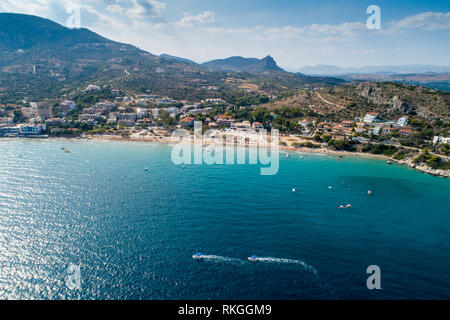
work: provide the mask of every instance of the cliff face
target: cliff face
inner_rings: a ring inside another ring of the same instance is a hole
[[[379,107],[387,114],[407,114],[411,112],[427,119],[432,119],[438,117],[448,117],[450,112],[450,107],[448,95],[424,88],[412,86],[399,85],[394,83],[386,83],[364,82],[356,86],[356,91],[360,96],[365,98],[369,102]]]

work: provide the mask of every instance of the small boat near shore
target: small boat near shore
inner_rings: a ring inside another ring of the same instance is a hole
[[[257,262],[258,256],[254,255],[250,257],[247,259],[251,262]]]

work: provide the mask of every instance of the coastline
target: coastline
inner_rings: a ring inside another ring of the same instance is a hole
[[[401,160],[397,160],[384,155],[379,155],[360,152],[340,151],[332,150],[321,147],[322,148],[311,148],[303,147],[297,148],[290,146],[285,146],[279,145],[280,150],[301,153],[311,153],[332,155],[341,156],[348,156],[369,158],[388,161],[406,166],[422,173],[434,176],[450,179],[450,170],[446,170],[434,169],[423,164],[417,165],[413,163],[412,159]],[[178,142],[172,140],[168,137],[158,137],[154,136],[145,138],[143,137],[101,136],[87,136],[85,137],[60,137],[34,138],[38,140],[41,139],[66,140],[82,141],[85,140],[110,141],[135,142],[158,143],[163,144],[173,144]],[[245,143],[244,147],[250,147],[251,145]],[[203,143],[203,145],[211,145],[207,144]]]

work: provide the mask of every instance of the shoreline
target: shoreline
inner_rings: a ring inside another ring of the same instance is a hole
[[[411,159],[401,160],[397,160],[384,155],[371,154],[360,152],[340,151],[323,148],[311,148],[303,147],[297,148],[289,146],[281,146],[280,144],[279,149],[283,151],[288,151],[300,153],[304,153],[321,154],[341,156],[348,156],[359,157],[389,161],[401,165],[406,166],[419,172],[430,175],[450,179],[450,170],[446,170],[434,169],[423,164],[417,165],[413,163]],[[110,141],[133,142],[160,143],[158,144],[173,144],[178,143],[178,141],[174,141],[167,137],[160,137],[146,138],[114,136],[89,136],[85,137],[59,137],[35,138],[32,140],[46,140],[53,139],[51,140],[80,141],[92,140],[99,141]],[[253,146],[249,144],[241,144],[235,143],[234,145],[244,146],[247,148]],[[205,146],[212,144],[202,143]],[[26,138],[18,138],[21,139],[28,139]]]

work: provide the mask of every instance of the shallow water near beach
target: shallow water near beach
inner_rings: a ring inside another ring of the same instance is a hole
[[[319,154],[300,154],[292,152],[288,158],[281,152],[279,174],[272,176],[260,176],[260,165],[187,165],[184,169],[171,163],[171,146],[161,144],[105,141],[15,140],[1,139],[0,147],[0,298],[17,299],[388,299],[450,299],[450,180],[426,175],[400,165],[387,165],[382,160]],[[366,268],[377,264],[381,270],[381,290],[369,291],[366,286]],[[72,264],[80,266],[81,288],[70,290],[66,284],[67,268]],[[201,251],[207,258],[196,260],[192,255]],[[247,260],[252,254],[259,257],[255,263]]]

